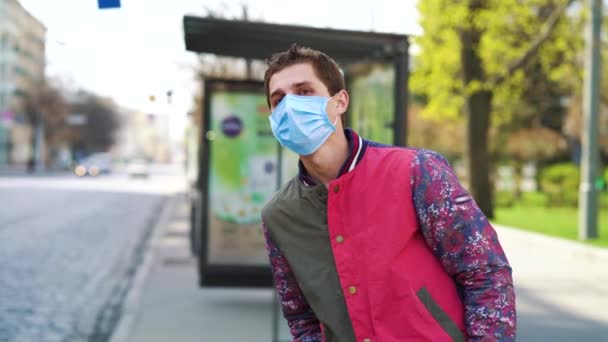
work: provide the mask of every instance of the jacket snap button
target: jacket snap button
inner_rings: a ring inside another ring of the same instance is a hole
[[[340,187],[339,185],[335,185],[333,189],[334,193],[338,193],[340,191]]]
[[[371,339],[367,338],[363,339],[363,342],[371,342]]]
[[[357,292],[357,288],[354,286],[350,286],[348,289],[348,290],[351,295],[355,295]]]
[[[344,237],[341,235],[337,235],[339,236],[336,236],[335,240],[336,242],[341,244],[342,243],[344,242]]]

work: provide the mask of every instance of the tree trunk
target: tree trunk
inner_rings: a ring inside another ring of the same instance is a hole
[[[35,113],[35,107],[31,107],[26,109],[26,113],[28,113],[27,118],[31,131],[30,144],[31,148],[26,164],[26,169],[28,173],[34,173],[35,169],[38,144],[38,131],[39,117]]]
[[[522,198],[522,194],[523,174],[523,162],[519,160],[515,160],[513,167],[514,190],[514,198],[516,202],[520,202]]]
[[[484,85],[486,77],[479,51],[482,32],[473,25],[460,32],[461,48],[461,59],[463,76],[466,93],[465,107],[467,120],[467,161],[470,189],[473,197],[481,209],[488,218],[494,217],[490,175],[490,158],[488,148],[488,135],[490,124],[490,115],[492,108],[493,93],[488,88],[471,91],[467,87],[474,82]],[[485,6],[485,0],[474,0],[469,4],[471,13],[476,13]]]
[[[492,95],[491,91],[479,91],[466,98],[467,124],[467,162],[470,186],[473,197],[481,209],[488,218],[494,218],[493,206],[492,189],[490,178],[490,158],[488,150],[488,134],[490,122],[490,118]]]

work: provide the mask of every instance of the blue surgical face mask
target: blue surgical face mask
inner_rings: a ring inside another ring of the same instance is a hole
[[[315,152],[329,137],[336,130],[337,116],[333,125],[329,120],[326,107],[331,98],[315,96],[299,96],[290,94],[285,96],[272,112],[269,118],[273,134],[280,144],[300,155],[309,155]]]

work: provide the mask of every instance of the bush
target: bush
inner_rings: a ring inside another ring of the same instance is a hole
[[[528,207],[546,207],[547,205],[547,196],[545,193],[539,192],[526,192],[522,194],[522,204]]]
[[[507,208],[512,207],[515,203],[515,196],[512,192],[508,191],[496,191],[494,199],[495,205],[497,207],[503,208]]]
[[[563,164],[556,164],[545,168],[541,176],[541,182],[542,190],[547,196],[547,205],[552,206],[576,206],[578,203],[579,192],[580,172],[578,167],[569,163],[565,163]]]

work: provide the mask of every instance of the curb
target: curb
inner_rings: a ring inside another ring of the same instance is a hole
[[[146,245],[142,264],[138,268],[135,274],[132,287],[128,291],[122,309],[120,318],[108,342],[127,342],[135,322],[140,304],[141,297],[145,283],[156,259],[154,246],[157,246],[159,241],[167,228],[173,212],[182,195],[181,193],[177,193],[170,196],[166,203],[163,207],[158,220]]]

